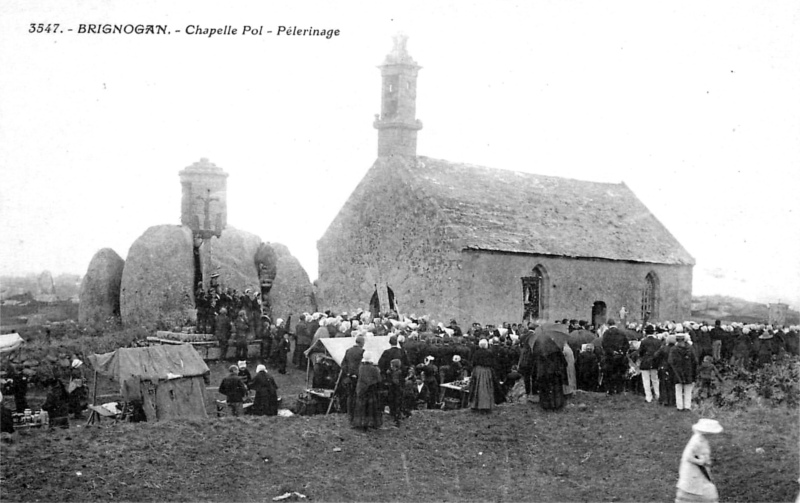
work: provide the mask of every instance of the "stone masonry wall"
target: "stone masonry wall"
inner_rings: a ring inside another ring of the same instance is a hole
[[[428,314],[440,320],[458,311],[457,287],[459,254],[446,236],[446,228],[433,202],[409,191],[401,176],[391,167],[396,163],[416,161],[412,159],[379,159],[366,175],[318,243],[319,259],[319,308],[348,312],[358,308],[367,309],[376,284],[383,289],[387,284],[393,289],[401,313],[421,315]],[[381,306],[384,311],[389,307]]]
[[[543,289],[546,319],[552,321],[565,318],[590,320],[594,301],[606,302],[608,317],[617,319],[621,307],[626,306],[629,321],[640,320],[641,297],[646,275],[652,271],[658,276],[657,312],[650,319],[654,321],[673,320],[682,321],[690,318],[691,302],[692,267],[602,260],[578,259],[479,251],[464,251],[460,285],[461,312],[465,313],[462,327],[475,321],[482,323],[521,322],[523,314],[522,283],[520,278],[531,275],[532,269],[538,265],[544,266],[548,280]]]

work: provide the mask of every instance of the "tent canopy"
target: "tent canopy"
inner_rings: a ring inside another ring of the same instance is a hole
[[[110,353],[92,355],[88,357],[89,364],[101,374],[123,383],[131,377],[154,381],[167,380],[169,374],[187,377],[201,376],[210,371],[207,365],[191,344],[164,345],[136,348],[122,348]]]
[[[340,367],[347,349],[355,345],[355,337],[342,337],[340,338],[325,338],[319,339],[304,353],[307,355],[316,348],[323,346]],[[384,351],[390,348],[389,340],[390,336],[373,336],[365,338],[364,350],[373,354],[376,362]]]
[[[0,335],[0,353],[5,353],[13,351],[20,347],[24,342],[24,341],[18,333],[13,333],[7,334]]]

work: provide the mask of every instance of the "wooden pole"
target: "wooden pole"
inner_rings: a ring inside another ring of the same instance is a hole
[[[97,378],[98,372],[95,368],[93,381],[93,388],[92,405],[96,405],[97,389]]]
[[[341,378],[343,374],[343,368],[340,368],[340,372],[338,377],[330,399],[328,407],[326,412],[326,416],[329,414],[333,404],[334,398],[335,395],[339,385]]]
[[[98,373],[96,369],[94,371],[93,394],[92,392],[92,406],[96,406],[97,390],[97,377]],[[98,413],[96,411],[92,410],[87,421],[87,426],[93,424],[95,421],[95,417]]]
[[[306,389],[309,389],[310,371],[310,358],[308,358],[308,355],[305,355],[307,360],[307,374],[306,385]]]

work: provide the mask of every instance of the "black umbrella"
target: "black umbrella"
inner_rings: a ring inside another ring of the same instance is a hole
[[[569,333],[568,338],[568,342],[572,345],[579,346],[585,344],[592,343],[597,336],[592,332],[584,329],[580,329]]]
[[[641,340],[643,336],[642,334],[634,330],[629,329],[625,328],[626,329],[620,329],[626,337],[628,341]]]
[[[534,332],[533,336],[529,338],[528,342],[530,345],[534,354],[543,355],[547,355],[557,351],[563,351],[563,347],[567,342],[569,334],[568,329],[564,324],[544,324],[537,328]]]

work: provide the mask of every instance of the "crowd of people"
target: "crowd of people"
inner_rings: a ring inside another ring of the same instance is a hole
[[[286,373],[285,365],[291,346],[288,330],[291,319],[291,313],[285,322],[282,318],[272,321],[261,298],[261,292],[256,288],[247,288],[242,292],[229,288],[221,288],[217,284],[206,290],[200,282],[195,292],[197,318],[196,333],[213,334],[218,343],[221,360],[240,361],[248,358],[248,347],[251,342],[258,341],[260,345],[260,359],[275,364],[280,373]],[[230,346],[234,348],[234,356],[230,355]]]
[[[396,426],[416,408],[443,408],[441,384],[455,382],[469,383],[469,407],[479,411],[489,411],[500,402],[526,399],[536,401],[546,410],[559,410],[577,390],[615,394],[629,392],[643,394],[645,401],[689,411],[698,395],[708,396],[722,377],[717,366],[724,362],[729,365],[754,368],[800,352],[798,327],[775,327],[768,325],[723,324],[718,320],[712,325],[696,322],[617,325],[612,318],[598,328],[579,320],[561,320],[555,323],[564,339],[540,336],[537,323],[482,325],[475,323],[465,331],[452,319],[448,326],[413,316],[403,317],[391,312],[374,319],[370,312],[360,311],[354,314],[302,313],[292,335],[280,320],[269,329],[295,341],[293,362],[299,369],[306,369],[306,351],[325,351],[314,344],[318,339],[330,337],[355,337],[355,344],[347,353],[342,363],[342,401],[355,428],[379,427],[384,406],[389,408],[391,418]],[[363,352],[363,338],[389,334],[392,347],[380,356]]]

